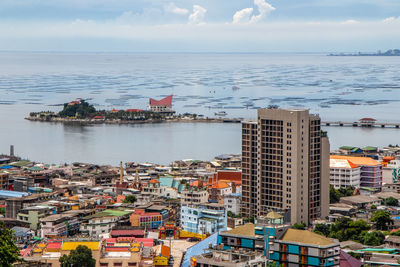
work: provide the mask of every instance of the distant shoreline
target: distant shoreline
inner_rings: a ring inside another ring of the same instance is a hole
[[[327,55],[329,56],[385,56],[383,57],[390,56],[400,56],[400,49],[391,49],[384,52],[378,51],[375,53],[364,53],[360,52],[354,53],[333,53]]]

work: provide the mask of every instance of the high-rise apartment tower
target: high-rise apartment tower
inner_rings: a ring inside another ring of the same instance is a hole
[[[258,109],[258,122],[242,122],[242,207],[244,216],[258,216],[265,215],[272,210],[285,214],[292,224],[304,222],[308,223],[319,218],[325,218],[329,213],[329,141],[325,133],[321,131],[321,124],[319,115],[310,114],[308,110],[300,109]]]

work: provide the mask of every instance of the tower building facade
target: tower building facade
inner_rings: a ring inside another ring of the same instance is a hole
[[[258,109],[258,122],[243,122],[242,127],[242,191],[243,215],[256,217],[264,215],[271,211],[275,211],[285,214],[291,223],[308,223],[319,218],[325,218],[329,213],[329,141],[325,133],[321,131],[321,124],[319,116],[310,114],[308,110],[298,109]]]

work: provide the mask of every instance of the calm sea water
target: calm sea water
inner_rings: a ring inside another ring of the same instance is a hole
[[[208,160],[221,153],[240,153],[240,124],[204,124],[180,123],[176,124],[116,125],[77,126],[31,122],[22,119],[31,111],[52,110],[57,111],[61,108],[53,105],[64,103],[79,97],[89,99],[97,108],[108,109],[147,108],[149,97],[160,98],[174,93],[174,108],[178,113],[191,112],[213,117],[216,111],[226,110],[228,117],[256,118],[256,108],[273,104],[282,107],[297,107],[310,108],[311,113],[319,113],[323,120],[335,120],[354,121],[362,117],[373,117],[381,121],[400,121],[398,108],[400,97],[400,57],[330,57],[319,54],[77,54],[35,53],[0,53],[0,153],[8,153],[9,144],[14,144],[18,155],[38,161],[57,163],[80,161],[104,164],[116,164],[120,161],[146,161],[160,163],[168,163],[176,159],[191,158]],[[328,127],[332,149],[344,145],[369,145],[382,146],[399,143],[400,129],[372,129]]]

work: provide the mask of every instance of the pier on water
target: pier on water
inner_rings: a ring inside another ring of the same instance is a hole
[[[366,127],[387,128],[400,128],[400,121],[399,123],[391,122],[379,122],[372,118],[363,118],[358,121],[353,122],[335,121],[325,121],[320,124],[323,126],[341,126],[362,127]]]

